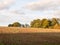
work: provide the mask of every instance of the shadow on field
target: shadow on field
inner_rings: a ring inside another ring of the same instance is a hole
[[[0,34],[0,45],[60,45],[60,33],[17,33],[15,34]]]

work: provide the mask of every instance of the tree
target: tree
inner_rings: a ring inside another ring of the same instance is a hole
[[[52,18],[52,22],[51,25],[53,26],[57,24],[59,24],[56,18]]]
[[[60,29],[60,25],[56,24],[55,24],[53,28],[56,29]]]
[[[20,27],[22,25],[18,22],[14,22],[13,25],[13,27]]]
[[[34,19],[31,23],[31,27],[40,28],[49,28],[51,25],[51,21],[47,19],[41,19],[43,20],[37,19],[35,21]]]
[[[60,18],[57,18],[57,20],[60,26]]]
[[[8,27],[13,27],[13,25],[11,24],[9,24]]]
[[[31,27],[39,28],[41,25],[40,19],[36,19],[38,20],[33,20],[30,25],[31,25]]]
[[[51,21],[46,19],[42,19],[41,23],[41,27],[44,28],[49,28]]]
[[[42,19],[41,22],[41,28],[43,28],[43,25],[45,24],[43,24],[45,20],[48,20],[46,19]]]
[[[39,23],[35,23],[34,26],[36,28],[40,28],[40,24]]]

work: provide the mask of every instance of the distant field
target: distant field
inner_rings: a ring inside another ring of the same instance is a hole
[[[0,33],[36,33],[47,32],[45,33],[50,32],[60,32],[60,29],[48,29],[36,28],[26,28],[14,27],[0,27]]]
[[[60,29],[48,29],[34,28],[21,28],[17,27],[19,28],[13,27],[8,28],[10,27],[0,27],[0,45],[60,45]]]

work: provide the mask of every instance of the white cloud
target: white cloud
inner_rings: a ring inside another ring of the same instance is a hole
[[[0,23],[5,22],[8,20],[9,16],[1,15],[0,16]],[[4,18],[4,19],[3,20],[3,18]]]
[[[11,10],[13,11],[9,11],[12,13],[18,15],[24,15],[25,14],[23,10]]]
[[[11,5],[16,1],[14,0],[0,0],[0,10],[4,9],[8,9],[10,5]]]
[[[40,1],[34,2],[28,4],[25,8],[33,10],[57,10],[60,6],[60,0],[44,0]]]
[[[59,17],[60,13],[60,10],[55,10],[54,12],[54,16],[55,14],[57,17],[57,14],[59,18],[60,16]]]
[[[60,0],[41,0],[43,1],[38,0],[40,1],[30,3],[25,6],[24,8],[34,11],[40,11],[45,14],[47,15],[47,14],[52,16],[55,17],[60,17],[59,14],[60,16]]]
[[[0,10],[0,16],[3,15],[13,17],[14,16],[25,15],[24,11],[20,10]]]

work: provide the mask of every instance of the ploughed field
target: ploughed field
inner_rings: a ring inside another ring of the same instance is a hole
[[[60,45],[60,29],[48,29],[34,28],[26,28],[12,27],[0,27],[0,45]]]

